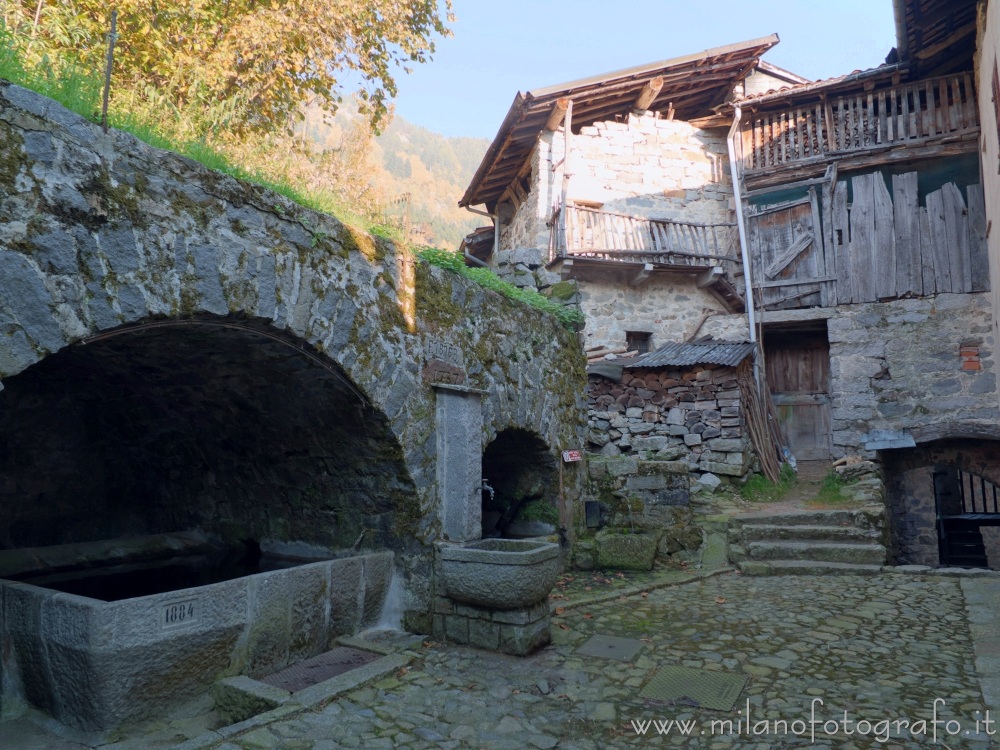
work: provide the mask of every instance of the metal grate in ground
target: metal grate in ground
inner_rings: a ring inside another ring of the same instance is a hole
[[[608,658],[624,662],[631,661],[642,648],[644,644],[638,640],[598,634],[588,639],[577,649],[575,653],[585,656]]]
[[[272,674],[257,679],[262,682],[293,693],[362,666],[380,658],[380,654],[347,647],[337,647],[327,652],[290,666]]]
[[[734,707],[749,678],[745,675],[725,673],[684,667],[666,666],[657,670],[650,681],[640,692],[640,697],[647,698],[668,703],[728,711]]]

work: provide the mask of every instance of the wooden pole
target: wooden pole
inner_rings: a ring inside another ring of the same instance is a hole
[[[648,81],[642,89],[633,106],[634,111],[643,112],[648,109],[662,89],[664,82],[663,76],[659,76]]]
[[[107,60],[106,66],[102,108],[102,128],[105,134],[108,132],[107,117],[113,61],[114,48],[117,37],[116,29],[118,11],[113,9],[111,17],[111,27],[109,37]]]
[[[563,171],[560,214],[561,236],[561,249],[565,252],[568,248],[568,242],[567,231],[568,227],[567,218],[568,189],[571,176],[570,167],[571,138],[573,103],[570,98],[567,102],[564,125],[564,151],[562,167]]]
[[[549,131],[553,131],[557,130],[563,120],[569,105],[570,100],[566,96],[556,100],[551,113],[545,125],[545,130]]]

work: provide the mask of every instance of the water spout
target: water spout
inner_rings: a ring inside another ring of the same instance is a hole
[[[403,598],[404,592],[402,584],[402,578],[394,570],[378,623],[371,629],[376,630],[402,631],[403,607]]]
[[[488,482],[485,478],[481,480],[480,490],[483,490],[489,493],[490,497],[490,502],[492,505],[495,495],[495,491]]]

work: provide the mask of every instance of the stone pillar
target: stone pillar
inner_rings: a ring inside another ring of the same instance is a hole
[[[481,499],[483,422],[481,404],[482,391],[458,385],[435,384],[436,396],[437,463],[436,475],[439,495],[444,539],[453,542],[462,542],[481,539],[482,530],[482,506]]]

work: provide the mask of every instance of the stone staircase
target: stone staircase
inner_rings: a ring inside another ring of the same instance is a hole
[[[800,574],[805,575],[848,574],[875,575],[886,564],[887,554],[885,543],[885,511],[881,505],[852,510],[823,510],[744,514],[731,517],[728,530],[728,553],[730,562],[735,563],[744,574],[760,575]]]

